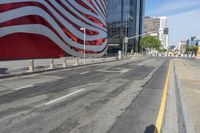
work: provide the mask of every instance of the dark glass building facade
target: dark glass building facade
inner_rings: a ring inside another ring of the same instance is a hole
[[[107,22],[108,28],[108,43],[111,44],[120,44],[120,47],[119,45],[118,49],[122,49],[122,42],[124,36],[132,37],[133,36],[139,35],[143,33],[144,13],[144,0],[108,0],[108,18]],[[139,52],[140,48],[139,47],[139,38],[134,39],[130,40],[129,39],[128,47],[128,51],[134,50],[134,52]]]

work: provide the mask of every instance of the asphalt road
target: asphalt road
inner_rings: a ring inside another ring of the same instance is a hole
[[[133,59],[119,62],[114,62],[66,70],[57,71],[16,78],[0,80],[0,133],[139,133],[144,132],[149,133],[153,133],[159,109],[164,86],[169,60],[162,58],[147,58],[135,62]]]

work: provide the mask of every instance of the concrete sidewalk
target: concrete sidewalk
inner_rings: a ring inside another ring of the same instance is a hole
[[[21,60],[17,61],[1,61],[0,64],[0,77],[8,75],[13,74],[27,73],[29,69],[29,66],[30,60]],[[34,62],[34,70],[35,72],[45,70],[49,70],[50,68],[50,59],[35,59]],[[67,57],[66,60],[66,68],[84,64],[84,59],[82,58],[78,59],[78,65],[77,63],[77,59],[74,57]],[[86,58],[86,64],[89,64],[101,62],[114,61],[116,60],[116,57],[105,57],[101,58]],[[60,58],[58,59],[53,59],[54,61],[54,69],[58,69],[63,68],[64,58]]]
[[[191,124],[192,125],[195,132],[198,133],[200,132],[200,70],[197,64],[191,60],[188,60],[178,59],[176,60],[175,61],[176,73],[179,81],[180,81],[181,88],[180,89],[182,93],[182,98],[185,102],[187,109],[188,113],[187,111],[188,116],[184,116],[186,120],[187,121],[191,119],[191,121],[187,124]]]
[[[115,61],[119,61],[116,56],[111,56],[113,57],[92,58],[86,58],[86,64],[84,64],[84,60],[83,58],[79,58],[78,61],[78,65],[77,62],[77,58],[73,57],[67,57],[66,60],[66,66],[64,67],[63,68],[64,58],[54,59],[54,69],[50,68],[50,60],[52,59],[38,59],[34,60],[34,72],[29,72],[29,68],[30,60],[9,61],[1,61],[0,64],[0,79],[3,78],[13,77],[25,75],[32,74],[36,73],[49,71],[62,69],[69,68],[77,67],[85,65],[90,65],[94,64],[110,62]],[[144,57],[141,55],[130,55],[129,54],[128,59],[130,58],[141,59]]]

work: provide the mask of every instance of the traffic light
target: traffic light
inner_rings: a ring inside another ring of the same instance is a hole
[[[164,34],[168,35],[167,34],[169,33],[169,29],[168,28],[164,28],[163,33]]]

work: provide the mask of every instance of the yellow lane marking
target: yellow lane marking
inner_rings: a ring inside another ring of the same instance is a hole
[[[168,71],[166,79],[164,88],[163,93],[162,99],[160,107],[159,112],[156,123],[155,127],[156,125],[155,133],[160,133],[161,131],[162,124],[165,110],[167,97],[168,87],[170,74],[171,68],[170,69],[171,64],[171,60],[168,67]]]

